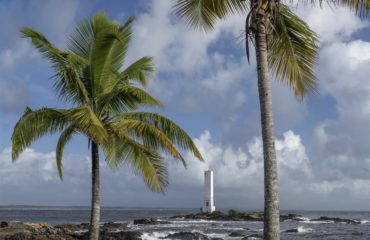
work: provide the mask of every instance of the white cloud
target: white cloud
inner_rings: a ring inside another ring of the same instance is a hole
[[[202,32],[194,30],[185,26],[183,22],[176,19],[172,13],[171,2],[165,1],[151,1],[149,11],[138,15],[137,20],[134,26],[134,38],[129,58],[132,59],[146,55],[150,55],[154,56],[158,69],[158,74],[161,79],[158,79],[150,86],[153,91],[169,102],[176,97],[179,101],[184,98],[183,105],[190,110],[193,108],[197,109],[207,93],[215,98],[228,95],[240,86],[240,82],[250,75],[247,70],[254,69],[253,65],[249,68],[244,60],[237,59],[231,54],[215,50],[210,51],[210,47],[214,44],[218,46],[222,38],[232,42],[236,46],[239,44],[237,38],[243,25],[243,17],[239,16],[235,16],[219,23],[214,31],[211,31],[206,34]],[[237,98],[238,102],[243,101],[243,97],[240,92]],[[196,100],[197,104],[192,104],[192,98]],[[170,87],[171,91],[167,91]],[[166,80],[163,79],[165,75]]]
[[[9,48],[4,50],[0,52],[0,69],[5,69],[7,70],[11,68],[20,63],[30,59],[36,56],[35,52],[33,48],[30,44],[29,42],[22,41],[18,42],[14,50]]]
[[[214,170],[216,202],[219,207],[243,207],[247,202],[250,209],[262,207],[263,199],[263,166],[262,143],[260,138],[254,138],[242,147],[238,148],[213,142],[210,131],[206,131],[194,140],[206,162],[197,161],[189,152],[185,156],[189,166],[186,170],[180,163],[169,163],[170,187],[166,196],[151,193],[139,177],[133,175],[126,169],[113,170],[108,168],[105,163],[101,161],[102,202],[106,205],[121,205],[132,206],[145,205],[158,206],[193,207],[201,203],[203,180],[203,171],[209,169]],[[66,154],[64,158],[64,182],[60,181],[57,175],[55,163],[55,152],[43,153],[28,148],[15,163],[11,162],[11,149],[5,149],[0,154],[0,190],[3,194],[0,200],[1,204],[24,204],[89,204],[90,194],[90,160],[89,156]],[[345,177],[338,179],[331,179],[323,180],[317,175],[307,154],[306,149],[301,140],[300,136],[291,131],[287,131],[281,137],[276,139],[277,159],[278,158],[280,191],[282,198],[281,204],[283,209],[291,209],[297,207],[314,210],[321,198],[331,199],[339,194],[341,198],[349,200],[352,196],[364,200],[370,196],[370,191],[367,187],[370,179],[358,179]],[[346,164],[348,160],[343,156],[341,164]],[[365,207],[367,201],[362,203]],[[301,199],[298,204],[296,199]]]
[[[205,131],[199,138],[195,139],[195,143],[203,155],[205,162],[198,162],[189,153],[186,158],[189,159],[189,166],[187,171],[183,171],[182,167],[176,165],[172,166],[171,174],[177,177],[173,179],[175,186],[202,186],[203,182],[203,171],[210,169],[214,171],[216,189],[231,190],[246,192],[253,192],[253,195],[263,196],[263,167],[262,140],[259,138],[254,138],[242,148],[235,148],[232,146],[224,146],[212,142],[210,131]],[[288,130],[281,139],[276,140],[277,157],[279,165],[281,187],[289,187],[292,191],[300,189],[301,181],[307,181],[312,175],[310,164],[304,147],[299,136]],[[222,191],[217,194],[223,195]],[[185,181],[181,180],[188,179]]]
[[[321,42],[325,43],[329,43],[344,40],[348,40],[352,34],[368,26],[368,22],[356,17],[354,13],[343,7],[337,7],[330,5],[325,4],[321,7],[317,6],[305,6],[299,5],[297,12],[319,36]]]

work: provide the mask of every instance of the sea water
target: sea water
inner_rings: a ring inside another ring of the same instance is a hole
[[[229,235],[234,232],[240,233],[244,236],[255,234],[261,234],[263,230],[263,222],[219,221],[194,220],[176,219],[168,218],[175,215],[182,215],[199,212],[199,209],[180,209],[158,208],[135,208],[113,207],[103,207],[101,214],[101,222],[129,222],[132,229],[142,232],[142,240],[150,240],[164,238],[168,235],[178,232],[197,232],[209,236],[210,238],[233,239],[241,239],[241,237],[230,237]],[[292,240],[307,239],[339,240],[344,239],[370,239],[370,212],[348,212],[304,211],[282,211],[282,214],[293,213],[303,215],[302,221],[296,221],[288,220],[281,223],[282,239]],[[14,220],[26,222],[45,222],[52,225],[73,223],[75,224],[89,221],[89,207],[54,207],[6,206],[0,208],[0,221],[9,221]],[[316,221],[309,221],[322,216],[335,217],[349,219],[357,219],[361,221],[361,224],[350,224]],[[153,225],[132,225],[133,219],[151,217],[158,218],[171,222],[167,224]],[[297,232],[287,233],[284,231],[296,228]]]

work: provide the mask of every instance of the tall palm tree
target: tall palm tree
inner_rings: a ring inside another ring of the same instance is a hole
[[[275,240],[280,239],[280,230],[279,207],[277,162],[276,158],[272,107],[271,88],[269,70],[273,73],[274,77],[288,84],[297,97],[301,98],[316,88],[316,79],[313,69],[318,49],[317,36],[308,26],[285,5],[279,1],[250,0],[248,6],[245,1],[235,0],[173,0],[176,13],[185,20],[187,24],[205,29],[213,28],[217,20],[225,17],[230,14],[246,14],[245,32],[246,52],[249,61],[250,53],[249,46],[250,42],[254,43],[256,50],[256,56],[262,133],[264,161],[264,191],[265,195],[264,214],[264,240]]]
[[[278,0],[172,0],[175,11],[188,25],[206,30],[212,29],[218,20],[234,14],[245,14],[245,32],[246,54],[249,62],[250,54],[250,42],[254,44],[256,51],[256,56],[261,120],[262,138],[263,142],[265,198],[264,207],[264,240],[275,240],[280,239],[279,204],[277,166],[275,147],[270,78],[269,71],[277,79],[287,84],[294,92],[297,97],[301,99],[316,88],[317,82],[313,69],[318,51],[318,37],[302,20],[291,11],[287,5]],[[348,7],[360,16],[366,16],[370,7],[370,0],[330,0],[329,3]],[[322,3],[322,0],[314,0],[309,3]]]
[[[57,48],[48,41],[44,35],[30,28],[21,29],[23,36],[31,39],[33,44],[40,53],[50,61],[55,72],[54,81],[55,88],[60,98],[74,106],[69,109],[43,108],[36,110],[27,108],[15,127],[12,137],[12,160],[16,160],[22,152],[36,140],[46,134],[51,133],[61,132],[56,149],[56,162],[59,175],[62,179],[62,165],[63,151],[66,145],[75,135],[80,134],[86,136],[91,147],[92,175],[92,193],[90,231],[90,239],[95,240],[99,238],[100,203],[99,184],[99,149],[103,150],[106,162],[109,167],[115,168],[125,164],[142,177],[150,189],[156,192],[163,192],[168,184],[167,171],[164,161],[164,153],[181,162],[185,165],[185,161],[178,148],[191,151],[197,159],[202,160],[201,155],[190,137],[178,126],[170,120],[156,113],[143,112],[137,111],[138,107],[145,106],[161,106],[161,102],[143,90],[154,70],[152,57],[143,57],[123,69],[123,65],[132,33],[131,28],[134,19],[130,17],[125,24],[121,25],[114,21],[110,21],[103,13],[97,13],[90,19],[79,24],[71,36],[67,51],[63,51]]]

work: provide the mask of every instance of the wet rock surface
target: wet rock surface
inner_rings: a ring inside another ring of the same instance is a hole
[[[168,219],[144,218],[135,220],[134,223],[139,225],[130,227],[127,223],[115,222],[109,222],[100,226],[101,234],[100,240],[132,240],[141,239],[142,234],[148,234],[151,236],[155,236],[154,232],[166,233],[162,239],[176,239],[185,240],[189,239],[212,240],[220,240],[217,235],[211,235],[208,233],[214,233],[223,235],[230,238],[247,239],[262,239],[262,231],[243,227],[243,223],[236,223],[231,221],[263,221],[263,213],[259,212],[234,212],[232,216],[221,212],[215,212],[211,214],[202,213],[174,216],[172,221]],[[68,224],[52,226],[45,223],[29,223],[14,221],[4,221],[0,223],[0,240],[89,240],[88,234],[89,224],[85,223],[77,224]],[[361,224],[361,220],[325,216],[309,220],[310,219],[294,214],[280,215],[281,221],[295,221],[299,222],[304,221],[306,224],[310,222],[334,223],[347,224],[345,226]],[[194,224],[204,224],[205,227],[199,231],[194,231],[188,227],[174,227],[178,221],[183,224],[185,219]],[[288,228],[288,230],[281,232],[293,236],[303,231],[297,228]],[[365,236],[363,232],[356,230],[352,236]],[[215,232],[210,232],[207,226],[214,228]],[[229,228],[236,224],[239,224],[237,229]],[[226,230],[218,230],[218,226]],[[250,223],[259,225],[262,223]],[[287,224],[293,224],[297,224],[287,222]]]
[[[89,224],[82,224],[74,225],[70,224],[53,226],[42,223],[34,224],[36,223],[28,223],[9,221],[9,222],[0,222],[0,239],[7,240],[89,240],[88,231]],[[130,231],[126,223],[105,223],[101,228],[101,240],[133,240],[142,239],[139,237],[143,234],[136,231]]]
[[[154,218],[144,218],[142,219],[135,219],[133,223],[135,224],[150,225],[167,224],[168,224],[171,222],[159,220]]]
[[[334,217],[328,217],[324,216],[316,219],[312,219],[309,221],[314,222],[331,222],[338,223],[355,224],[361,224],[361,221],[356,219],[346,219]]]
[[[170,218],[179,219],[204,220],[225,221],[262,221],[264,220],[264,216],[263,212],[238,212],[237,214],[231,215],[223,213],[223,212],[216,211],[212,213],[201,213],[184,215],[174,216]],[[280,218],[281,221],[291,220],[300,221],[303,219],[303,216],[295,214],[288,214],[286,215],[281,215]]]

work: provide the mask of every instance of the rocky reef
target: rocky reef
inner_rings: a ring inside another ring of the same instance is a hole
[[[263,221],[263,213],[259,212],[239,212],[234,210],[226,214],[221,212],[191,214],[174,216],[170,218],[163,219],[149,218],[136,219],[131,226],[126,223],[109,222],[101,225],[101,240],[139,240],[143,234],[149,234],[145,230],[154,227],[155,231],[161,231],[158,225],[163,225],[167,232],[167,236],[158,238],[188,240],[194,239],[205,240],[220,240],[220,238],[207,236],[203,232],[191,231],[188,229],[176,229],[176,231],[168,231],[170,228],[165,224],[172,224],[179,220],[199,220],[222,221]],[[88,240],[88,234],[89,224],[85,223],[75,225],[69,224],[52,226],[45,223],[29,223],[14,221],[5,221],[0,223],[0,240]],[[299,215],[294,214],[280,215],[280,221],[309,221],[314,222],[352,224],[361,224],[361,220],[340,218],[334,217],[322,217],[310,220]],[[245,228],[235,231],[221,232],[232,238],[247,239],[262,239],[262,232]],[[308,231],[310,229],[297,228],[282,231],[283,233],[290,234],[294,234]],[[228,223],[221,223],[227,225]]]
[[[171,217],[173,219],[181,219],[202,220],[225,221],[262,221],[264,220],[264,216],[263,212],[239,212],[234,210],[228,214],[218,211],[216,211],[212,213],[200,213],[184,215],[180,215]],[[299,221],[303,219],[303,216],[295,214],[289,214],[285,215],[281,215],[280,217],[280,221],[291,220]]]
[[[0,239],[7,240],[88,240],[88,224],[84,224],[72,225],[73,224],[52,226],[48,224],[42,223],[26,223],[14,221],[7,222],[0,222]],[[105,223],[101,228],[101,240],[139,240],[142,234],[139,232],[129,230],[126,223]]]

